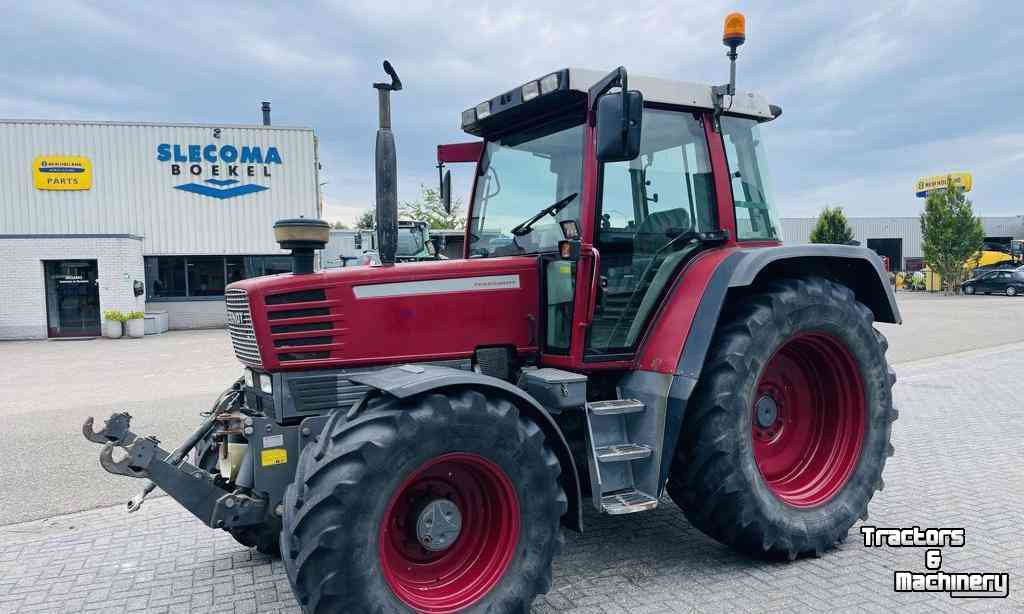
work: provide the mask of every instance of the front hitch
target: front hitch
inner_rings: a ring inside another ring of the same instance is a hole
[[[138,511],[148,494],[159,487],[207,525],[216,528],[230,528],[260,524],[266,514],[266,501],[246,494],[227,490],[208,472],[184,461],[186,455],[213,430],[218,414],[216,411],[210,413],[196,431],[171,453],[162,449],[156,436],[140,437],[130,430],[131,415],[124,413],[116,413],[106,420],[103,429],[94,431],[94,422],[91,417],[86,420],[82,430],[86,439],[104,446],[100,454],[100,464],[109,473],[127,477],[151,479],[145,488],[128,503],[128,512]],[[115,460],[113,454],[114,448],[121,448],[126,455],[119,460]]]

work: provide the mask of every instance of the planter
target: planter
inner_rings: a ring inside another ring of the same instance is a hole
[[[142,338],[145,333],[145,320],[140,318],[141,319],[133,319],[125,321],[125,327],[128,338]]]
[[[103,333],[105,337],[112,339],[117,339],[123,336],[123,329],[122,322],[114,320],[104,320]]]

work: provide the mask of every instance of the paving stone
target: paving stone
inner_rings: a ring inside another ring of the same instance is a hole
[[[901,414],[894,426],[895,457],[889,460],[885,475],[886,489],[872,501],[870,523],[880,527],[965,527],[966,547],[943,549],[943,571],[1010,572],[1011,587],[1009,599],[952,599],[946,594],[897,594],[893,592],[893,570],[924,571],[924,548],[865,548],[856,524],[844,545],[822,557],[780,564],[748,560],[699,533],[667,497],[654,512],[624,517],[603,517],[587,511],[585,535],[567,534],[563,554],[556,562],[552,591],[535,602],[532,614],[668,614],[696,612],[923,612],[1024,610],[1024,534],[1019,529],[1024,501],[1024,412],[1020,399],[1020,360],[1024,344],[1015,344],[964,357],[951,356],[899,366],[896,399]],[[206,528],[165,496],[148,502],[141,513],[126,515],[122,505],[0,528],[0,614],[19,612],[265,612],[298,613],[281,563],[237,545],[227,534]]]

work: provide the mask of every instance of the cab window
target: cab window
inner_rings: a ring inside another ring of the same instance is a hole
[[[738,240],[781,240],[781,228],[772,195],[766,163],[766,156],[757,121],[750,119],[725,116],[721,120],[721,129],[729,170],[734,203]]]

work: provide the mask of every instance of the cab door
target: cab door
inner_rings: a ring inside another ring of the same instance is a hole
[[[700,247],[692,238],[694,232],[711,232],[719,229],[715,188],[703,114],[680,109],[645,108],[642,127],[641,154],[632,161],[601,164],[593,243],[601,255],[593,320],[587,332],[583,360],[590,363],[625,359],[633,355],[652,316],[678,271]]]

